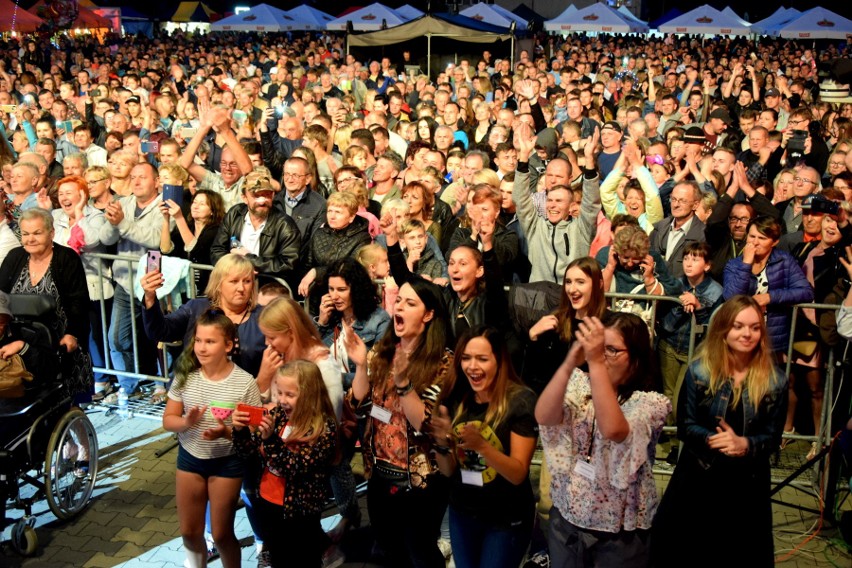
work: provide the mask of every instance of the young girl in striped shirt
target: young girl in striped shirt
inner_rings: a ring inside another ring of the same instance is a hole
[[[174,381],[169,391],[163,418],[163,429],[178,433],[179,444],[176,479],[176,500],[181,532],[189,566],[195,568],[207,566],[207,548],[204,536],[205,513],[209,499],[213,538],[225,568],[240,567],[240,548],[234,533],[234,520],[243,473],[243,462],[235,453],[231,440],[230,418],[218,419],[211,413],[243,402],[253,406],[262,403],[254,377],[230,361],[229,356],[235,345],[236,325],[220,311],[210,310],[199,316],[191,343],[177,361]]]

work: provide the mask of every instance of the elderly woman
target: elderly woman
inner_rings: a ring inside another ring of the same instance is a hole
[[[79,176],[67,176],[57,181],[57,197],[60,208],[52,211],[54,226],[54,242],[72,249],[80,255],[83,262],[88,289],[90,333],[87,339],[89,352],[94,366],[105,367],[106,360],[103,344],[104,331],[101,324],[100,301],[103,297],[107,314],[111,313],[111,307],[114,290],[109,279],[110,267],[108,262],[84,253],[102,253],[117,240],[117,234],[109,230],[103,212],[90,205],[87,182]],[[105,375],[98,373],[95,377],[95,393],[105,393],[109,382]]]
[[[83,264],[79,256],[70,248],[54,243],[54,229],[53,218],[49,212],[39,208],[22,211],[19,221],[22,247],[11,250],[0,266],[0,290],[12,294],[34,294],[51,296],[56,302],[56,317],[50,324],[51,330],[59,339],[60,351],[71,355],[62,358],[63,376],[70,395],[78,402],[86,401],[92,389],[90,372],[71,373],[72,369],[82,368],[83,360],[88,361],[85,351],[89,332],[89,318],[87,312],[89,296]]]
[[[342,258],[353,257],[358,249],[371,242],[367,220],[357,215],[359,207],[356,196],[345,192],[337,192],[328,197],[326,209],[326,222],[316,230],[312,237],[308,252],[307,265],[309,270],[299,285],[298,291],[303,297],[307,295],[314,281],[324,279],[327,267],[333,262]]]

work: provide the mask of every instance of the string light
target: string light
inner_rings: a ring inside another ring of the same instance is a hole
[[[13,33],[16,31],[16,18],[18,7],[18,0],[15,0],[15,5],[13,11],[12,20],[12,24],[11,29]]]

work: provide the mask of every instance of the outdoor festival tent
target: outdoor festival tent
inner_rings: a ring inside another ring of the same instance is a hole
[[[288,23],[287,30],[295,30],[318,31],[326,30],[328,23],[334,20],[333,16],[306,4],[304,4],[284,12],[284,16]]]
[[[804,39],[846,39],[847,35],[852,33],[852,21],[822,7],[816,7],[802,13],[796,18],[786,23],[778,29],[778,35],[783,38]]]
[[[176,10],[171,17],[166,18],[168,21],[182,23],[196,22],[207,23],[215,21],[218,17],[215,11],[202,2],[181,2]]]
[[[528,23],[518,16],[502,8],[498,11],[499,6],[487,4],[480,2],[458,12],[461,15],[479,21],[506,28],[509,28],[513,21],[516,25],[516,29],[520,31],[525,31]]]
[[[672,8],[664,14],[658,18],[654,20],[649,22],[650,28],[654,29],[658,29],[660,25],[661,25],[673,19],[682,15],[683,11],[677,8]]]
[[[735,19],[743,25],[751,27],[751,23],[746,20],[738,15],[733,9],[729,7],[725,7],[725,8],[721,10],[722,13]]]
[[[513,36],[508,29],[481,22],[464,16],[445,13],[436,13],[426,15],[399,26],[375,32],[359,34],[348,34],[347,39],[347,47],[367,47],[391,45],[425,37],[427,41],[426,55],[427,59],[427,69],[431,69],[432,47],[433,38],[437,40],[447,39],[458,42],[483,43],[491,43],[501,40],[512,40]],[[436,50],[436,53],[444,53],[444,50]]]
[[[637,22],[642,25],[648,25],[648,21],[643,21],[632,12],[624,5],[622,5],[617,10],[620,14],[630,20]]]
[[[575,32],[580,31],[610,33],[620,33],[643,32],[648,31],[648,26],[637,21],[628,19],[616,10],[605,4],[597,3],[569,13],[570,8],[552,20],[545,21],[545,30],[560,32]]]
[[[347,22],[352,22],[353,29],[357,31],[375,31],[398,26],[406,22],[406,18],[402,17],[395,11],[379,3],[375,3],[365,7],[351,12],[332,21],[327,24],[327,30],[332,31],[345,31],[347,28]]]
[[[798,16],[802,13],[794,8],[790,8],[780,7],[777,11],[770,16],[753,24],[752,31],[757,34],[772,35],[776,33],[777,29]]]
[[[0,18],[0,33],[10,32],[25,33],[29,33],[33,32],[45,22],[41,18],[19,6],[13,0],[0,0],[0,13],[4,14],[4,18]]]
[[[410,21],[417,18],[421,17],[424,13],[422,11],[407,4],[395,9],[396,13],[403,17],[406,21]]]
[[[533,22],[538,26],[538,30],[543,25],[546,19],[523,3],[521,3],[512,10],[512,12],[527,22]],[[573,5],[569,6],[573,8]]]
[[[751,32],[750,27],[741,23],[736,19],[723,13],[708,5],[703,5],[658,26],[658,30],[663,33],[695,34],[712,35],[747,35]]]
[[[230,16],[211,24],[210,31],[232,31],[245,32],[249,31],[264,32],[274,32],[283,30],[288,23],[284,16],[285,12],[278,8],[265,4],[259,4],[244,12]]]

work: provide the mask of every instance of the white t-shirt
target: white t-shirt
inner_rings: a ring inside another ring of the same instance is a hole
[[[215,381],[207,379],[200,369],[191,372],[179,387],[175,381],[169,391],[168,396],[171,400],[183,403],[185,414],[191,407],[210,405],[213,401],[237,404],[241,402],[256,406],[261,406],[260,394],[254,377],[234,364],[231,373],[223,379]],[[178,441],[185,450],[198,459],[208,459],[228,456],[234,453],[232,442],[225,438],[210,441],[202,439],[202,433],[207,429],[217,427],[218,422],[207,409],[197,424],[185,431],[178,433]],[[230,417],[224,422],[230,425]]]

